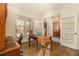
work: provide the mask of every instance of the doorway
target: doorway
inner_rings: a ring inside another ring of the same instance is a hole
[[[60,16],[54,16],[52,21],[54,22],[52,22],[53,28],[53,41],[60,43]]]

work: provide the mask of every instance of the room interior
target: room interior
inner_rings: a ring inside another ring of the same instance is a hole
[[[0,56],[79,56],[79,22],[78,24],[79,20],[78,21],[79,17],[79,13],[78,15],[79,9],[79,4],[75,3],[68,3],[70,4],[66,3],[0,3]]]

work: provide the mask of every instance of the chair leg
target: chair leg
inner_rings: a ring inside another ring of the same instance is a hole
[[[45,56],[46,51],[47,47],[47,43],[45,48],[44,46],[43,49],[43,56]]]
[[[42,50],[43,56],[45,56],[46,49],[43,47]]]

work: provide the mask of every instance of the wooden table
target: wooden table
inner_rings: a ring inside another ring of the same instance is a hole
[[[47,36],[37,36],[31,35],[31,37],[30,35],[28,39],[29,43],[29,48],[31,44],[30,43],[31,38],[32,39],[36,41],[36,46],[38,49],[38,44],[40,44],[40,45],[45,47],[45,45],[50,44],[51,46],[51,50],[52,48],[52,38]]]
[[[30,35],[28,39],[29,44],[29,48],[31,44],[30,43],[31,41],[30,40],[32,39],[36,41],[36,46],[38,49],[38,37],[33,35]]]

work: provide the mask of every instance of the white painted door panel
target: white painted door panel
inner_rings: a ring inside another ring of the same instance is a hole
[[[78,18],[77,21],[77,36],[78,42],[77,40],[78,51],[79,49],[79,15],[76,17]]]
[[[75,33],[76,33],[76,15],[74,14],[75,15],[71,15],[63,16],[61,18],[61,42],[60,40],[61,44],[61,45],[69,47],[75,49],[77,49],[77,41]]]

